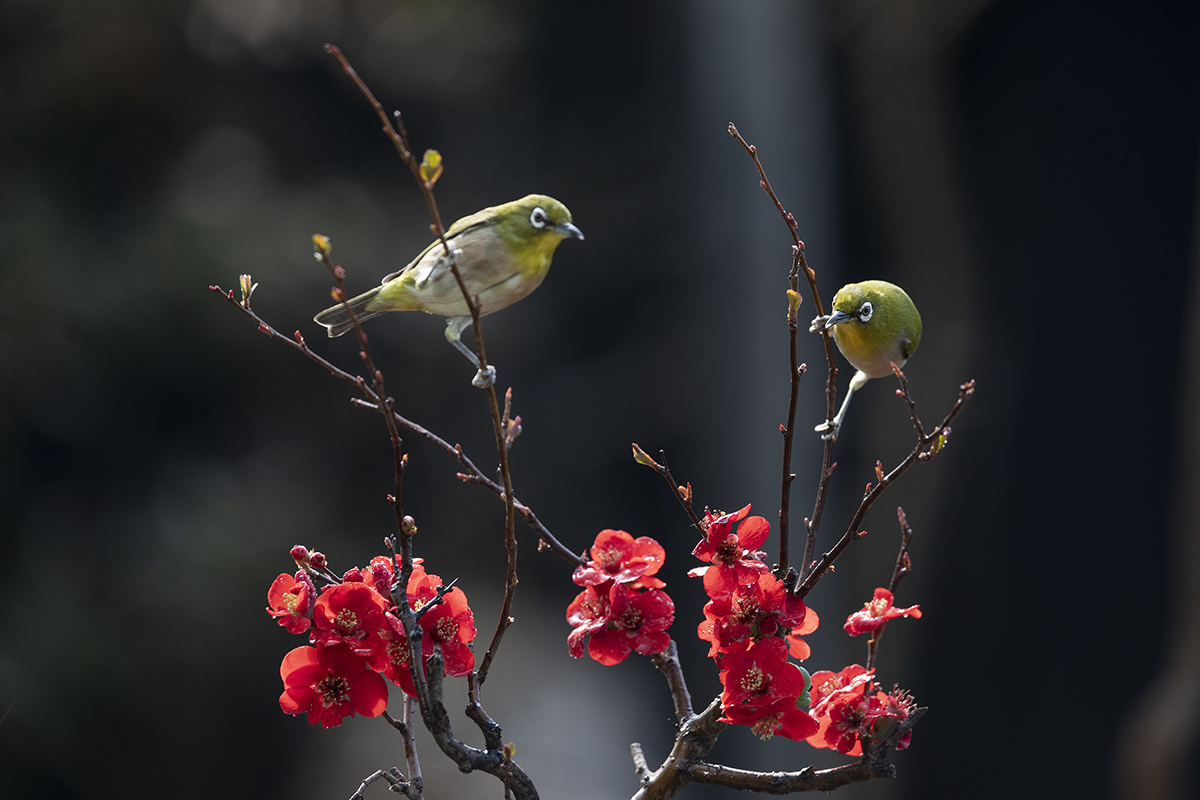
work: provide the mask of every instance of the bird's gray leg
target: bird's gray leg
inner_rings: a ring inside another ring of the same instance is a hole
[[[821,433],[823,440],[836,440],[854,393],[861,388],[870,378],[860,370],[855,374],[850,383],[847,394],[839,410],[833,420],[827,421],[815,427],[815,431]]]
[[[480,364],[476,354],[469,349],[461,340],[461,333],[472,321],[471,316],[457,316],[448,318],[445,333],[446,339],[476,367],[477,373],[471,385],[481,388],[486,388],[494,383],[496,372],[494,366],[488,366],[486,370],[480,368]]]

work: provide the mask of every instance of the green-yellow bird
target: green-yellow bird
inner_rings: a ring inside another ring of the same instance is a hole
[[[891,283],[879,279],[844,285],[834,296],[831,315],[814,319],[810,331],[830,330],[840,351],[857,370],[841,407],[834,419],[815,427],[824,439],[836,439],[854,393],[870,379],[892,375],[890,363],[902,368],[919,346],[922,333],[921,316],[906,291]]]
[[[476,299],[482,316],[516,303],[537,288],[547,274],[555,248],[568,236],[584,239],[582,232],[572,223],[571,213],[560,201],[545,195],[531,194],[521,199],[484,209],[454,222],[446,232],[447,243],[454,253],[458,268],[469,293]],[[459,340],[463,330],[471,324],[470,312],[449,266],[440,242],[435,240],[402,269],[383,278],[381,285],[347,302],[361,321],[392,311],[419,310],[448,317],[445,337],[479,369],[478,358]],[[327,328],[329,337],[339,336],[353,328],[349,313],[341,303],[318,313],[313,320]],[[493,384],[496,370],[492,367],[478,371],[472,383],[482,388]]]

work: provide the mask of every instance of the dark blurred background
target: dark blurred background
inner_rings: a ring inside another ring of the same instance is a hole
[[[898,762],[901,779],[840,790],[846,798],[1194,797],[1198,781],[1200,528],[1196,373],[1200,364],[1195,204],[1200,133],[1200,7],[1193,3],[996,0],[712,3],[391,2],[387,0],[4,0],[0,9],[0,505],[5,573],[0,594],[0,795],[6,798],[348,797],[370,771],[404,762],[398,737],[381,721],[356,718],[329,732],[278,712],[278,660],[298,642],[263,614],[266,590],[297,541],[325,551],[337,571],[370,560],[391,528],[389,451],[380,419],[350,406],[348,388],[265,336],[206,288],[254,275],[256,310],[350,370],[358,368],[352,343],[324,340],[310,316],[328,304],[329,276],[311,258],[310,235],[328,234],[356,292],[407,261],[429,238],[422,200],[368,107],[320,46],[337,42],[387,107],[402,109],[416,148],[438,147],[448,164],[437,194],[446,219],[538,190],[566,201],[588,240],[563,244],[545,285],[518,306],[486,319],[488,351],[526,426],[512,454],[516,492],[568,546],[581,551],[604,526],[662,540],[685,669],[699,705],[717,692],[716,672],[695,637],[702,589],[684,577],[695,535],[660,480],[630,459],[629,442],[660,450],[703,505],[778,516],[780,435],[786,409],[786,283],[790,241],[744,153],[724,130],[731,119],[758,148],[780,198],[796,215],[826,303],[842,282],[878,276],[904,285],[922,311],[926,338],[906,371],[926,424],[941,418],[965,378],[980,385],[943,455],[907,475],[867,517],[868,535],[809,599],[824,620],[809,668],[836,668],[865,658],[865,643],[843,636],[839,623],[888,579],[898,540],[897,503],[915,526],[914,572],[897,599],[923,606],[924,619],[893,625],[881,647],[880,679],[909,687],[929,710]],[[627,744],[640,740],[655,765],[674,735],[664,682],[641,657],[611,668],[567,657],[563,610],[577,589],[524,526],[516,617],[483,695],[545,797],[622,798],[637,789]],[[459,578],[489,638],[503,581],[502,504],[454,478],[455,463],[413,438],[404,496],[431,572]],[[468,365],[443,342],[440,320],[412,313],[372,323],[373,346],[401,410],[490,466],[490,425]],[[862,391],[841,440],[822,546],[842,532],[877,459],[892,465],[912,446],[905,408],[882,379]],[[806,335],[792,530],[811,509],[823,410],[821,346]],[[743,768],[790,769],[845,761],[798,743],[728,730],[712,759]],[[427,797],[499,797],[492,777],[462,776],[423,739]],[[463,681],[450,682],[453,709],[465,704]],[[728,797],[732,792],[690,787],[687,797]]]

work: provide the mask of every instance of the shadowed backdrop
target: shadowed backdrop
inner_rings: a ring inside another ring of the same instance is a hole
[[[980,386],[943,453],[889,490],[865,522],[868,534],[808,599],[822,617],[810,669],[864,661],[866,643],[844,637],[839,624],[888,579],[899,540],[894,507],[904,505],[916,533],[900,604],[921,603],[923,619],[894,623],[880,646],[880,680],[908,687],[929,711],[896,761],[901,779],[839,790],[844,797],[1190,797],[1200,779],[1194,719],[1200,718],[1200,632],[1182,608],[1200,582],[1200,515],[1180,499],[1200,495],[1195,464],[1198,345],[1194,243],[1200,121],[1200,9],[1185,3],[950,1],[557,4],[364,0],[184,0],[110,3],[5,1],[0,19],[0,541],[6,567],[0,593],[0,793],[5,797],[348,797],[369,772],[404,762],[399,737],[381,721],[355,718],[328,732],[279,713],[279,659],[299,643],[264,614],[266,590],[297,542],[325,552],[337,572],[376,556],[392,527],[390,452],[381,420],[350,405],[348,388],[272,341],[207,288],[254,276],[256,311],[351,371],[359,367],[352,342],[324,340],[311,315],[329,304],[330,277],[311,257],[311,234],[327,234],[355,292],[406,263],[430,238],[422,199],[373,114],[321,45],[336,42],[388,109],[402,109],[416,150],[438,148],[447,165],[436,191],[445,220],[537,191],[563,200],[588,239],[563,243],[545,284],[518,305],[485,319],[488,353],[525,426],[511,454],[516,493],[568,547],[581,552],[607,526],[662,541],[685,672],[699,706],[720,688],[695,634],[703,591],[686,577],[696,536],[659,478],[631,460],[630,441],[666,456],[702,508],[753,508],[778,526],[780,438],[787,407],[786,281],[791,239],[726,125],[732,120],[757,148],[781,201],[795,213],[826,304],[842,282],[881,277],[905,286],[922,312],[926,334],[906,373],[926,424],[941,418],[968,377]],[[623,798],[637,789],[628,744],[639,740],[656,766],[674,737],[666,685],[642,657],[608,668],[566,655],[569,572],[518,522],[521,582],[508,632],[483,697],[544,797]],[[491,637],[503,581],[503,505],[481,488],[460,484],[453,461],[411,436],[404,506],[418,521],[417,554],[470,597],[482,642]],[[441,319],[398,313],[369,323],[372,345],[400,410],[491,468],[491,427],[471,369],[443,340]],[[883,379],[862,390],[840,440],[822,547],[842,532],[877,459],[892,465],[912,446],[906,408]],[[808,432],[824,415],[820,341],[805,335],[792,530],[811,509],[821,442]],[[730,728],[712,758],[742,768],[791,769],[844,762],[825,751]],[[462,774],[421,739],[427,797],[498,797],[493,777]],[[451,680],[451,711],[465,705],[465,682]],[[733,793],[691,786],[685,796],[724,797]]]

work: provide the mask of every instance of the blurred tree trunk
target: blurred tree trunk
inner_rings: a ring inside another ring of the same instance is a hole
[[[1132,800],[1172,800],[1196,797],[1195,773],[1200,725],[1200,616],[1194,612],[1195,599],[1200,593],[1200,414],[1200,278],[1200,182],[1193,231],[1190,286],[1185,307],[1188,314],[1180,347],[1179,392],[1175,406],[1171,520],[1166,552],[1167,598],[1167,616],[1159,670],[1132,708],[1117,732],[1115,775],[1118,796]]]
[[[968,349],[977,334],[979,315],[973,315],[975,276],[980,268],[970,189],[964,178],[959,106],[954,88],[954,47],[990,0],[861,0],[829,3],[828,8],[843,58],[851,158],[861,164],[862,189],[872,226],[880,232],[879,273],[847,275],[850,280],[885,277],[904,287],[923,312],[927,334],[909,372],[921,373],[915,394],[925,417],[939,416],[957,384],[968,379]],[[890,391],[868,392],[859,402],[863,407],[849,426],[854,448],[869,443],[870,451],[858,454],[869,461],[911,447],[912,429],[891,415],[867,410],[896,402]],[[922,534],[921,548],[932,548],[944,499],[938,497],[947,473],[933,468],[908,475],[906,508]],[[902,644],[892,642],[894,666],[905,660]],[[921,571],[907,588],[920,594]]]

